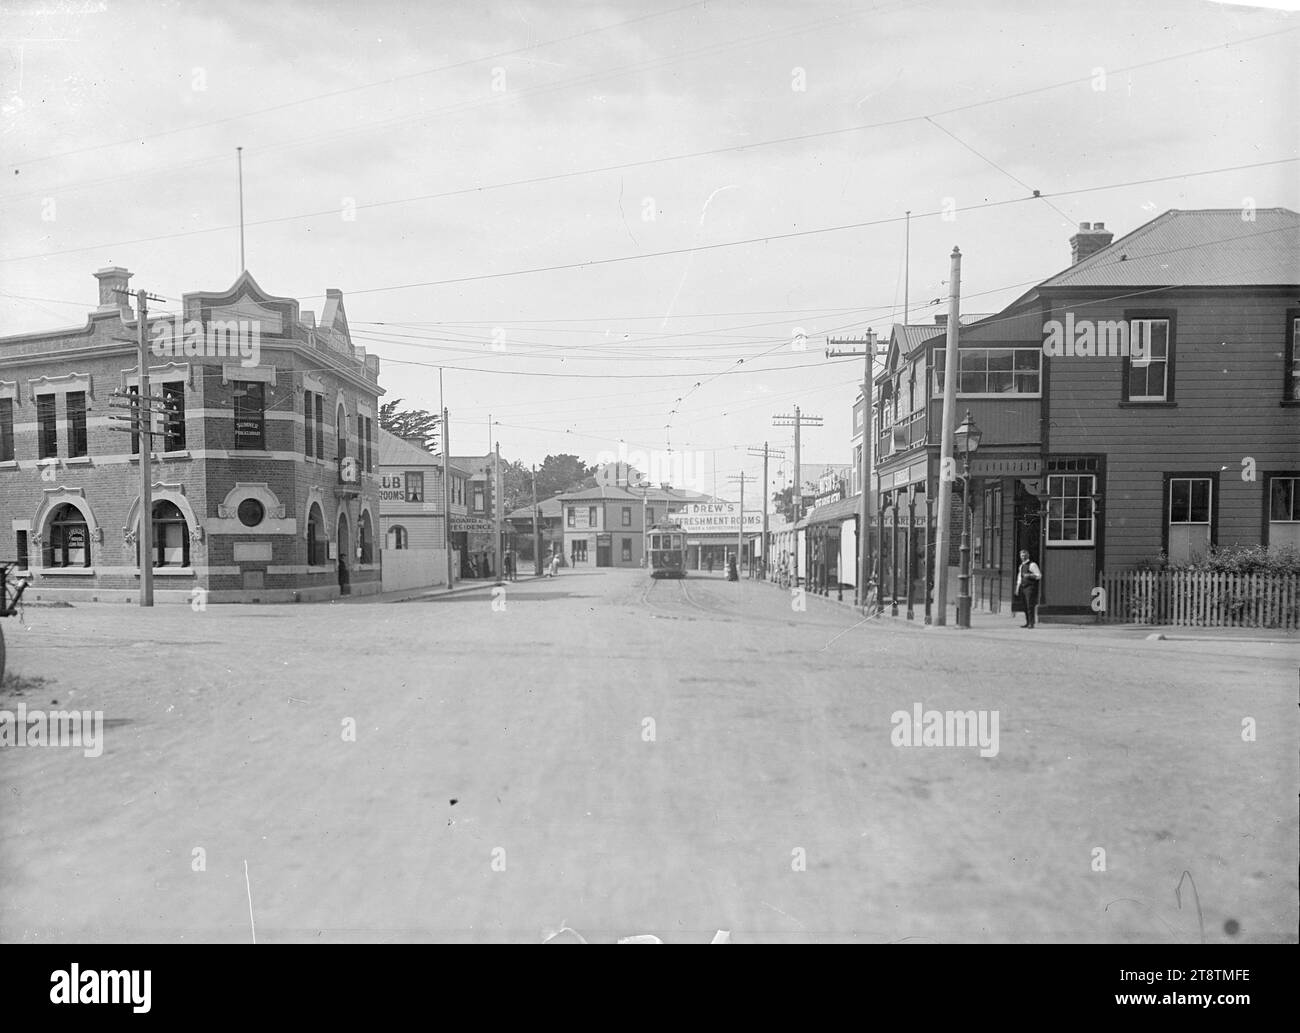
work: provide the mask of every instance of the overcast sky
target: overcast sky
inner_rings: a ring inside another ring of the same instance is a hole
[[[97,302],[95,269],[120,264],[135,273],[132,285],[167,297],[228,287],[239,272],[235,148],[243,146],[247,267],[263,288],[320,312],[326,288],[342,289],[355,343],[382,357],[382,387],[414,408],[438,408],[438,365],[443,365],[455,453],[487,451],[490,413],[506,456],[532,463],[551,453],[673,448],[707,489],[741,470],[760,472],[746,446],[789,447],[790,431],[770,419],[797,404],[826,423],[803,434],[805,463],[849,462],[850,411],[862,363],[823,359],[824,335],[885,332],[903,313],[904,210],[911,209],[911,321],[932,322],[955,244],[963,252],[963,312],[992,312],[1069,263],[1068,239],[1079,221],[1101,221],[1121,235],[1170,208],[1300,206],[1297,163],[1195,176],[1190,173],[1297,157],[1299,14],[1214,2],[767,2],[662,0],[615,3],[135,3],[22,0],[0,3],[3,192],[0,201],[0,335],[79,325]],[[810,335],[806,352],[790,347],[796,326]],[[814,230],[801,237],[715,246]]]

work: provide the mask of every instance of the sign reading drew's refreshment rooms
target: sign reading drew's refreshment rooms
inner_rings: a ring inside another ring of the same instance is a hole
[[[739,519],[739,506],[734,503],[687,503],[671,517],[688,533],[735,533],[740,530]],[[762,533],[762,512],[747,511],[744,516],[744,530]]]

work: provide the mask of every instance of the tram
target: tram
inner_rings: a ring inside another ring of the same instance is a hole
[[[649,559],[648,564],[652,578],[682,578],[686,576],[686,536],[680,525],[669,522],[654,524],[647,533],[647,542]]]

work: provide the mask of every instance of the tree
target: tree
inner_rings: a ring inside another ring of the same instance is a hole
[[[537,495],[540,502],[553,496],[558,492],[566,492],[579,490],[584,487],[594,486],[594,467],[589,467],[580,461],[577,456],[569,454],[547,455],[537,472]]]
[[[395,435],[419,444],[426,450],[436,454],[440,445],[440,416],[425,410],[401,410],[397,408],[403,400],[399,398],[381,405],[379,415],[379,423],[381,428]]]
[[[795,508],[793,486],[788,486],[778,492],[774,492],[771,497],[774,504],[775,511],[783,516],[789,522],[795,522]]]
[[[501,466],[502,493],[504,502],[503,513],[508,514],[522,508],[531,507],[532,501],[532,472],[519,461],[508,461],[503,459]],[[539,494],[538,499],[540,503],[543,497]]]

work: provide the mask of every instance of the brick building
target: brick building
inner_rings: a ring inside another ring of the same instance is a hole
[[[312,600],[375,592],[380,589],[376,456],[379,359],[352,345],[341,292],[328,290],[319,323],[293,299],[271,296],[245,271],[227,291],[186,293],[176,314],[149,314],[150,395],[162,396],[176,420],[172,431],[155,437],[152,482],[153,564],[158,601],[262,602]],[[124,290],[132,274],[115,266],[98,272],[99,304],[81,327],[0,338],[0,542],[0,556],[13,556],[33,580],[26,598],[119,602],[138,598],[139,436],[113,432],[109,402],[115,391],[138,391],[138,319]]]

